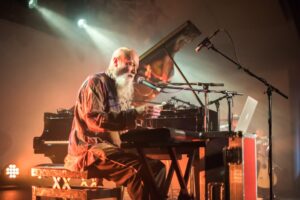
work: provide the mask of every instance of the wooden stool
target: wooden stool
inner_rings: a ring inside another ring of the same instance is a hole
[[[65,169],[63,164],[42,164],[31,168],[31,175],[40,178],[53,178],[52,186],[32,186],[32,200],[40,199],[40,197],[49,197],[69,199],[90,199],[109,198],[114,197],[119,200],[123,200],[123,187],[107,188],[100,186],[98,179],[92,178],[90,186],[88,183],[91,181],[88,181],[89,177],[87,171],[81,172],[75,172]],[[78,179],[81,181],[79,186],[72,185],[70,181]]]

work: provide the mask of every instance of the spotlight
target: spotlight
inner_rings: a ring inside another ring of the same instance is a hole
[[[87,25],[87,23],[85,19],[79,19],[77,22],[78,27],[81,28],[85,28]]]
[[[6,175],[10,178],[16,178],[19,174],[19,168],[15,166],[17,165],[13,164],[10,164],[6,169]]]
[[[36,7],[37,7],[38,2],[37,1],[39,0],[29,0],[28,3],[28,7],[31,9],[35,8]]]

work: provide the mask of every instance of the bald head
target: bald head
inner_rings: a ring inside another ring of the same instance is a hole
[[[119,76],[126,76],[131,77],[133,78],[136,73],[137,68],[139,64],[139,58],[135,50],[127,48],[128,47],[122,47],[117,49],[113,52],[113,54],[107,71],[113,78],[117,78]]]

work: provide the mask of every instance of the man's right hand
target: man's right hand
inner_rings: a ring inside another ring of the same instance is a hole
[[[144,106],[140,106],[136,108],[137,112],[138,112],[139,118],[155,118],[159,117],[162,109],[162,106],[160,105],[146,105]]]

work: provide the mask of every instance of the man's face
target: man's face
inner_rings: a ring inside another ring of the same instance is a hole
[[[126,80],[128,81],[132,81],[134,78],[134,77],[136,74],[139,63],[139,59],[136,53],[134,52],[133,52],[128,55],[123,55],[119,58],[116,61],[117,68],[116,73],[116,77],[121,77]]]

